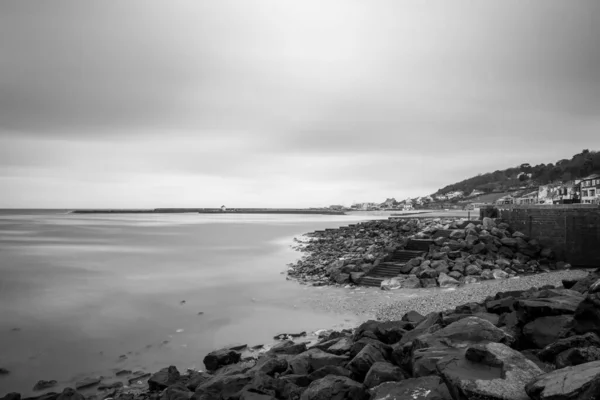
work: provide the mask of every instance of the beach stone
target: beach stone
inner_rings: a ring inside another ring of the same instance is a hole
[[[481,267],[477,266],[479,265],[472,264],[470,265],[468,265],[465,269],[465,275],[480,275],[482,271]]]
[[[179,372],[175,366],[171,366],[162,369],[150,377],[148,381],[149,391],[155,391],[162,390],[176,383],[181,377]]]
[[[381,290],[394,290],[402,288],[402,283],[404,279],[402,278],[396,277],[392,277],[394,278],[388,278],[383,280],[380,285]]]
[[[350,281],[356,284],[360,283],[361,278],[366,274],[363,272],[351,272],[350,275]]]
[[[403,280],[402,284],[402,288],[411,289],[420,288],[421,283],[419,279],[416,275],[410,275],[405,279]]]
[[[437,376],[427,376],[423,377],[406,379],[398,382],[385,382],[370,390],[371,396],[370,400],[453,400],[445,383]]]
[[[293,384],[300,387],[305,387],[309,386],[312,381],[313,380],[308,377],[310,376],[294,374],[291,374],[287,375],[283,375],[278,377],[279,380],[282,381]]]
[[[504,271],[500,269],[494,269],[492,272],[494,280],[495,279],[507,279],[509,276],[509,274]]]
[[[482,220],[482,228],[487,231],[491,231],[492,229],[497,228],[495,221],[491,218],[487,217],[484,217]]]
[[[416,326],[417,325],[425,319],[425,316],[424,316],[419,313],[415,311],[411,310],[403,315],[401,319],[402,321],[409,322]]]
[[[425,279],[431,279],[436,278],[439,274],[439,272],[431,268],[425,268],[418,274],[417,275],[418,278],[422,280]]]
[[[554,316],[568,314],[575,314],[581,300],[578,298],[570,296],[558,296],[560,297],[533,299],[522,299],[515,302],[514,307],[521,321],[528,322],[540,317]],[[577,332],[581,334],[586,332]],[[577,324],[577,318],[575,323]]]
[[[433,347],[439,346],[442,343],[447,346],[457,347],[455,346],[466,343],[495,342],[511,345],[514,340],[513,337],[486,320],[475,316],[471,316],[462,319],[432,333],[425,334],[417,337],[413,340],[413,349]]]
[[[463,277],[462,273],[458,271],[452,271],[447,275],[454,279],[458,281],[459,280]]]
[[[501,343],[486,343],[469,347],[463,355],[452,357],[438,362],[438,369],[454,399],[518,400],[530,400],[525,390],[525,385],[544,372],[539,367],[520,353]]]
[[[526,385],[525,390],[532,400],[569,400],[573,399],[584,400],[592,400],[597,398],[598,393],[600,393],[600,361],[596,361],[556,370],[539,376]]]
[[[437,287],[437,280],[434,278],[424,278],[420,279],[420,286],[423,288],[433,288]]]
[[[440,288],[441,287],[455,287],[459,285],[459,282],[445,273],[440,273],[440,274],[437,279]]]
[[[523,337],[525,338],[537,348],[542,349],[560,339],[564,337],[569,331],[573,322],[573,315],[558,315],[560,316],[540,317],[527,324],[523,328]]]
[[[221,349],[212,352],[205,356],[203,362],[207,370],[212,371],[216,370],[220,367],[232,364],[239,362],[242,354],[234,350],[228,349]]]
[[[68,387],[63,390],[63,392],[59,394],[56,400],[85,400],[84,396],[73,389],[69,387]]]
[[[366,400],[370,397],[363,385],[347,377],[341,376],[330,375],[323,378],[313,381],[305,391],[301,395],[300,400]]]
[[[353,342],[350,337],[342,337],[337,340],[337,342],[325,350],[326,351],[333,354],[338,355],[342,355],[347,353],[351,350]]]
[[[600,347],[585,347],[583,348],[572,348],[564,351],[557,356],[555,360],[555,364],[557,368],[564,368],[570,366],[574,366],[586,363],[600,360]]]
[[[413,329],[413,324],[406,321],[382,321],[368,320],[357,327],[353,336],[354,342],[364,337],[367,337],[381,341],[382,343],[391,344],[398,342],[407,331]]]
[[[193,392],[199,385],[213,378],[213,376],[205,372],[195,371],[191,371],[187,374],[189,375],[186,385],[185,383],[186,388]]]
[[[364,384],[367,388],[372,388],[384,382],[393,381],[399,381],[407,378],[406,374],[402,370],[402,369],[388,362],[375,362],[371,367],[365,377]]]

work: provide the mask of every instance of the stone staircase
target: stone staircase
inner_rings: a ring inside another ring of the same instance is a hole
[[[384,279],[395,277],[401,274],[402,269],[410,259],[423,255],[425,251],[420,249],[409,249],[407,250],[398,250],[393,253],[390,260],[382,263],[373,268],[370,272],[361,278],[360,285],[367,286],[379,287]],[[422,244],[418,243],[413,247],[423,248]],[[427,251],[429,248],[427,243],[427,245]]]

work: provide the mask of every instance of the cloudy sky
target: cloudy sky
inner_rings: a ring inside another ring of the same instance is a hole
[[[377,0],[225,0],[153,1],[145,0],[49,1],[7,0],[0,2],[0,207],[115,207],[312,206],[369,201],[429,194],[451,182],[523,163],[555,162],[587,148],[600,150],[600,1]]]

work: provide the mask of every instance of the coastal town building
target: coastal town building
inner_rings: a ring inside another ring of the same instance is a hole
[[[523,205],[524,204],[537,204],[538,202],[538,192],[537,190],[525,194],[515,199],[515,204]]]
[[[330,204],[329,209],[336,211],[340,211],[344,210],[345,207],[342,205],[331,205]]]
[[[581,203],[588,204],[596,204],[600,203],[600,174],[595,174],[589,176],[582,179],[580,183],[581,197]]]
[[[469,195],[469,197],[473,197],[478,196],[485,194],[484,192],[480,190],[474,189]]]
[[[446,197],[448,200],[456,198],[460,198],[464,197],[464,192],[462,191],[454,191],[452,192],[446,193]]]
[[[515,204],[515,199],[514,197],[510,195],[506,195],[496,200],[496,204],[499,205],[506,205]]]

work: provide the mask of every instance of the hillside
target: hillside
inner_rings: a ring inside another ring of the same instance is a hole
[[[580,154],[576,154],[570,159],[560,160],[553,164],[541,164],[532,166],[528,163],[524,163],[519,166],[478,175],[453,184],[448,185],[438,190],[435,194],[445,194],[450,192],[461,191],[467,196],[475,190],[488,193],[506,192],[519,189],[525,186],[530,187],[542,185],[558,181],[567,181],[582,178],[593,173],[600,173],[600,152],[596,151],[583,150]]]

